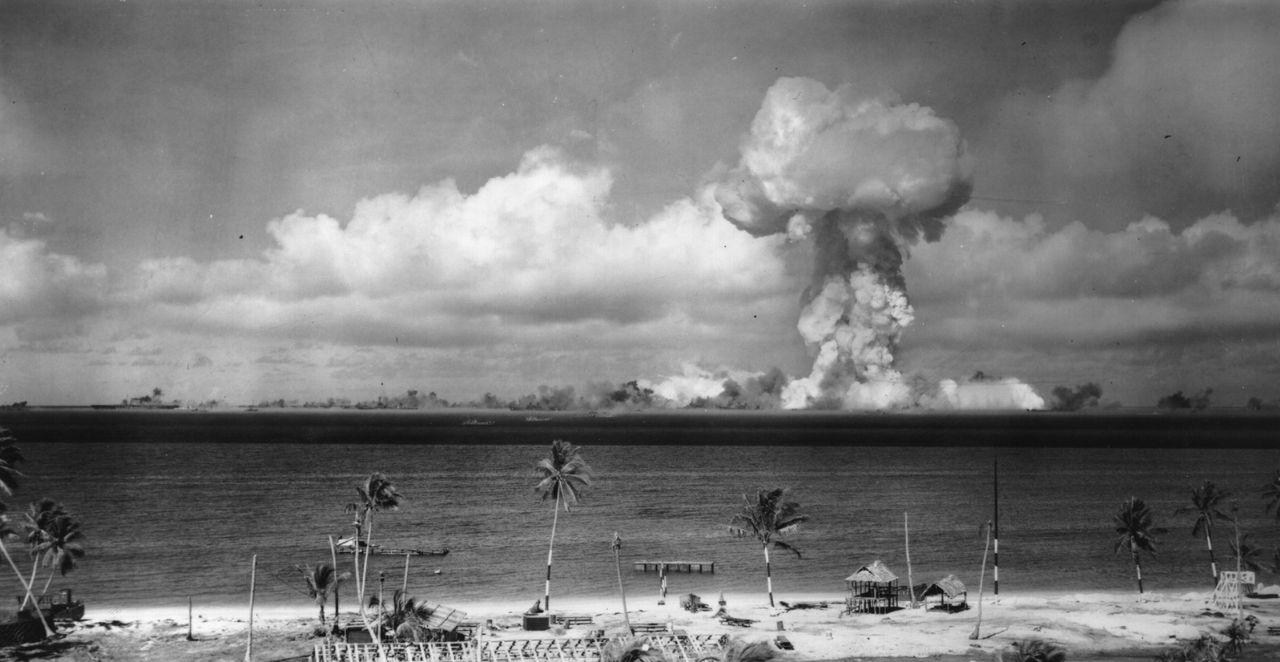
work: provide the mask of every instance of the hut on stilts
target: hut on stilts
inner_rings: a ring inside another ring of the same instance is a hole
[[[844,579],[850,593],[846,601],[845,613],[885,613],[898,609],[899,578],[884,565],[879,559],[862,567]]]

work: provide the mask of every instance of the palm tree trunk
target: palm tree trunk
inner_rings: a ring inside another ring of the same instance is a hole
[[[26,591],[26,595],[30,596],[30,585],[26,582],[22,573],[18,568],[7,550],[7,546],[5,546],[2,539],[0,539],[0,554],[2,554],[13,570]],[[52,637],[54,632],[45,619],[42,611],[37,608],[36,612],[45,630],[47,636]]]
[[[553,519],[553,523],[547,560],[547,565],[544,596],[544,607],[545,611],[550,612],[550,595],[551,573],[554,545],[555,534],[558,521],[558,514],[560,507],[560,493],[557,489],[556,499],[554,503]]]
[[[1143,594],[1143,585],[1139,553],[1136,545],[1131,544],[1131,552],[1135,567],[1138,588],[1140,595]]]
[[[769,599],[769,603],[771,608],[775,607],[772,587],[771,574],[771,566],[768,545],[763,545],[766,564],[766,582]]]
[[[908,583],[910,594],[910,605],[912,609],[917,608],[916,597],[914,591],[914,587],[909,547],[909,536],[908,513],[904,511],[904,542],[908,575]]]
[[[334,588],[333,590],[335,602],[335,627],[339,626],[339,601],[340,585],[338,565],[336,559],[336,546],[332,534],[328,538],[330,544],[331,552],[332,566],[334,570]]]
[[[34,583],[36,579],[40,557],[37,555],[33,560],[33,565],[30,578],[27,584],[28,589],[23,604],[24,608],[28,601],[34,607],[38,608],[38,604],[30,587],[34,586]]]
[[[1218,572],[1212,543],[1211,530],[1211,525],[1206,525],[1205,529],[1206,543],[1211,564],[1211,572],[1216,584],[1218,577]]]
[[[50,586],[55,573],[52,569],[42,590],[41,597],[46,596]]]

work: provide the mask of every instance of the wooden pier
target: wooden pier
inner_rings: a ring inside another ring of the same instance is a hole
[[[679,573],[704,573],[713,574],[715,570],[715,562],[661,561],[634,561],[634,570],[640,572]]]

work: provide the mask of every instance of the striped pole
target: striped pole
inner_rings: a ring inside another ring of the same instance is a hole
[[[998,479],[998,456],[993,461],[994,519],[993,542],[993,591],[997,601],[999,594],[999,574],[998,570],[999,564],[999,502]]]
[[[766,570],[767,588],[769,596],[770,608],[775,607],[771,579],[771,564],[770,562],[768,545],[765,545],[764,550],[766,561]]]

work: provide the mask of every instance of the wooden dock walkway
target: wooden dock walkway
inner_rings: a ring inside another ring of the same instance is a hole
[[[662,572],[671,573],[675,572],[690,573],[704,573],[713,574],[715,570],[715,562],[697,561],[633,561],[634,571],[645,572]]]

